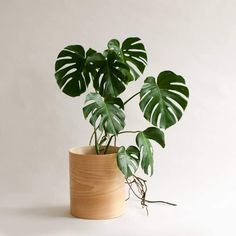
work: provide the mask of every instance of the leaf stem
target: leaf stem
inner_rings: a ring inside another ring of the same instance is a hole
[[[117,134],[120,135],[118,134],[130,133],[136,133],[141,132],[139,130],[137,131],[122,131]]]
[[[100,127],[96,127],[96,129],[94,126],[94,130],[91,136],[89,141],[89,145],[91,145],[93,137],[94,137],[96,130]]]
[[[110,144],[112,140],[112,138],[116,135],[112,135],[109,139],[104,151],[104,154],[106,154]]]
[[[89,147],[91,145],[93,137],[95,133],[95,132],[94,130],[90,138],[89,143]]]
[[[95,146],[96,154],[99,155],[99,147],[97,135],[96,129],[94,126],[94,130],[95,142]]]
[[[109,146],[114,136],[116,138],[119,134],[130,133],[137,133],[141,131],[122,131],[117,134],[113,134],[109,139],[105,149],[104,154],[106,154]]]
[[[138,92],[133,95],[128,99],[124,102],[124,105],[134,98],[136,96],[141,93],[139,92],[141,91]]]
[[[98,143],[99,145],[103,134],[103,131],[101,131],[99,136],[98,139]]]

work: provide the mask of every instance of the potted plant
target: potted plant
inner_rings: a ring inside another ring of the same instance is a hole
[[[92,87],[94,91],[87,94],[83,110],[83,114],[93,127],[93,132],[88,146],[79,148],[71,148],[70,153],[70,182],[71,214],[77,217],[95,219],[104,219],[116,217],[122,214],[124,210],[125,194],[125,180],[131,190],[141,201],[142,206],[147,206],[148,201],[146,197],[147,188],[145,180],[135,175],[137,170],[140,166],[146,175],[152,175],[154,162],[152,145],[150,141],[154,141],[164,148],[165,144],[163,131],[176,123],[181,117],[187,105],[187,100],[189,96],[189,92],[183,77],[171,71],[163,71],[156,77],[151,76],[146,78],[142,87],[125,102],[121,96],[129,84],[136,81],[143,73],[147,63],[147,56],[144,45],[138,37],[131,37],[124,40],[122,44],[114,38],[108,42],[107,48],[102,54],[90,48],[86,52],[81,45],[71,45],[64,48],[58,55],[55,66],[55,75],[57,83],[63,92],[72,97],[76,97],[86,92],[87,88]],[[125,130],[125,105],[136,96],[140,97],[139,106],[146,120],[150,121],[150,126],[144,130],[137,130],[133,131]],[[116,139],[122,134],[133,134],[137,137],[131,145],[116,147]],[[163,203],[172,204],[167,202]]]

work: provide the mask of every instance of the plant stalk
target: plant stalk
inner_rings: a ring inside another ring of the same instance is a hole
[[[117,134],[116,135],[114,134],[110,137],[108,142],[105,148],[104,154],[106,154],[109,146],[114,136],[115,138],[115,147],[116,145],[116,138],[119,134],[130,133],[137,133],[141,131],[122,131]]]
[[[122,131],[118,133],[119,136],[119,134],[132,133],[137,133],[141,131]]]
[[[124,102],[124,106],[126,104],[136,96],[141,93],[140,92],[140,91],[136,93]]]
[[[96,154],[99,155],[99,148],[97,135],[96,128],[94,128],[95,144],[95,146]]]
[[[110,144],[112,140],[112,138],[116,135],[112,135],[109,139],[107,144],[105,148],[104,154],[106,154]]]
[[[94,126],[94,130],[91,136],[89,141],[89,145],[91,145],[93,137],[94,137],[95,133],[95,132],[98,128],[99,127],[95,128]]]

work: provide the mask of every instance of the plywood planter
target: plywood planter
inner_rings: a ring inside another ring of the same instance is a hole
[[[70,204],[71,214],[76,217],[90,219],[107,219],[117,217],[123,214],[124,210],[125,196],[125,181],[124,176],[119,169],[117,165],[116,154],[119,148],[110,146],[108,150],[107,154],[96,155],[94,146],[87,146],[89,147],[76,148],[72,148],[69,153],[70,173]]]

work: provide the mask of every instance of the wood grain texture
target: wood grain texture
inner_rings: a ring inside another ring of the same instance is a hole
[[[70,163],[70,198],[71,214],[76,217],[90,219],[107,219],[117,217],[123,214],[124,210],[125,196],[125,183],[124,176],[118,168],[116,160],[116,153],[118,149],[117,147],[109,147],[108,154],[102,155],[96,155],[93,145],[88,147],[76,148],[71,149],[69,153]]]

